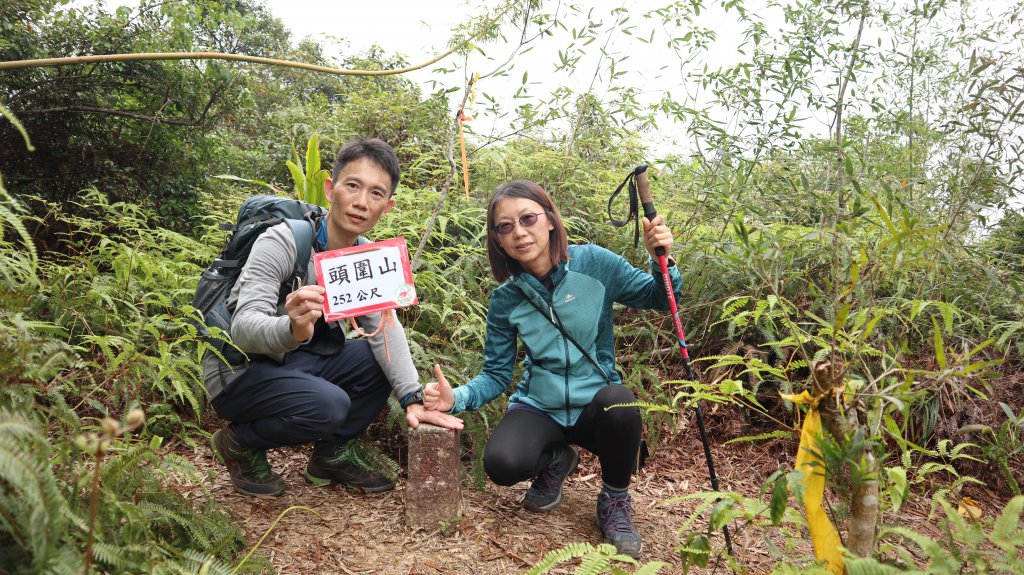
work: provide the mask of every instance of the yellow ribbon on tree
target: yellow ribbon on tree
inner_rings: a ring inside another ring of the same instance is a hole
[[[799,404],[809,405],[809,410],[802,426],[800,444],[796,459],[795,468],[803,472],[805,511],[816,558],[827,563],[829,571],[838,575],[844,573],[845,568],[841,550],[842,545],[838,532],[829,519],[823,504],[825,481],[824,463],[821,459],[818,441],[822,431],[821,417],[817,406],[819,399],[805,391],[798,395],[790,394],[780,394],[783,399]]]

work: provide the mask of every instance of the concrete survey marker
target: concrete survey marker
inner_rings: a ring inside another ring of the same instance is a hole
[[[462,509],[461,470],[458,432],[429,424],[420,424],[418,428],[409,430],[408,484],[405,492],[407,525],[413,529],[423,529],[433,531],[443,524],[449,524],[460,518]]]

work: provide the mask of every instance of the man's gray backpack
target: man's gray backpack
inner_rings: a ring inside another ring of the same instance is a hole
[[[282,222],[287,222],[293,234],[297,251],[293,273],[282,284],[282,297],[288,293],[287,287],[297,280],[304,282],[314,240],[314,223],[326,213],[325,208],[297,200],[274,196],[255,196],[245,201],[240,208],[235,224],[222,224],[220,228],[232,231],[219,257],[210,264],[200,277],[192,304],[204,318],[205,326],[199,326],[201,336],[226,358],[229,365],[239,365],[244,360],[241,352],[221,338],[210,336],[210,328],[217,328],[229,333],[233,310],[228,307],[228,297],[246,262],[256,239],[269,228]]]

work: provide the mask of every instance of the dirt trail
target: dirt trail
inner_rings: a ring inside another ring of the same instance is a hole
[[[289,448],[270,451],[270,462],[288,483],[284,497],[262,500],[234,493],[225,472],[205,446],[198,449],[179,448],[179,452],[207,473],[206,488],[233,514],[253,545],[284,509],[297,504],[315,509],[324,519],[296,510],[284,518],[260,548],[280,574],[372,574],[393,575],[426,574],[503,574],[523,572],[549,552],[572,542],[601,543],[601,536],[594,523],[596,494],[601,486],[597,459],[584,451],[580,466],[566,485],[564,502],[554,512],[539,514],[526,511],[518,504],[528,486],[525,482],[507,489],[488,483],[482,491],[464,488],[464,517],[445,532],[411,532],[404,520],[405,481],[401,479],[395,491],[380,495],[359,494],[337,486],[317,487],[305,484],[302,474],[310,449]],[[693,426],[663,441],[644,469],[634,478],[633,493],[636,525],[644,539],[643,561],[664,561],[672,566],[661,573],[680,573],[678,531],[696,504],[669,500],[699,491],[710,490],[703,454]],[[791,469],[796,442],[786,440],[769,444],[712,446],[721,488],[756,498],[764,479],[778,468]],[[733,525],[733,543],[741,564],[752,573],[769,572],[781,552],[790,557],[811,556],[809,541],[797,540],[797,549],[784,550],[785,541],[756,529]],[[899,517],[899,523],[934,537],[939,535],[933,521],[927,518],[928,500],[914,497]],[[985,490],[975,498],[992,503],[989,514],[1002,507],[1006,499]],[[730,573],[723,564],[718,569],[694,570],[690,573]],[[572,565],[552,572],[572,573]],[[702,518],[695,527],[707,525]]]

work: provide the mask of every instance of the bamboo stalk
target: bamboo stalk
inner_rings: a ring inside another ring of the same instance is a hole
[[[0,70],[8,70],[41,67],[47,67],[93,63],[156,60],[229,60],[301,69],[337,75],[377,76],[396,75],[420,69],[435,63],[446,57],[462,47],[463,43],[423,63],[403,68],[390,70],[374,70],[342,69],[293,61],[237,54],[214,52],[172,52],[93,55],[22,60],[0,62]]]

